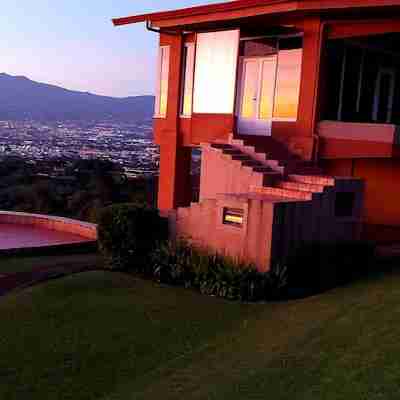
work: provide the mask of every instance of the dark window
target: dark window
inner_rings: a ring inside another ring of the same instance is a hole
[[[391,123],[398,124],[400,120],[400,88],[397,82],[397,77],[400,73],[399,50],[398,45],[400,34],[388,34],[346,39],[328,40],[326,47],[324,67],[326,67],[326,75],[324,75],[322,103],[323,111],[322,119],[331,120],[337,120],[346,122]]]
[[[338,217],[350,217],[353,215],[355,198],[355,193],[353,192],[339,192],[336,194],[335,207],[335,216]]]
[[[192,149],[191,160],[191,173],[192,195],[192,202],[198,203],[200,198],[200,186],[201,164],[201,159],[202,153],[201,148],[196,148],[196,147]]]

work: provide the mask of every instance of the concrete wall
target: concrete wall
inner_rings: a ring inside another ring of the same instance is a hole
[[[0,211],[0,224],[12,224],[32,226],[40,228],[78,235],[89,240],[97,240],[97,225],[67,218],[58,217],[36,214],[20,213]]]
[[[363,205],[363,185],[362,181],[351,179],[341,179],[336,181],[335,186],[325,188],[324,192],[313,194],[312,200],[299,200],[253,193],[237,194],[225,194],[219,195],[214,199],[207,199],[193,205],[189,208],[181,208],[177,210],[176,226],[178,237],[188,240],[195,245],[257,266],[260,271],[266,271],[275,263],[285,263],[286,259],[300,246],[305,243],[314,241],[327,242],[359,240],[361,232],[361,217]],[[343,217],[336,215],[335,207],[337,193],[350,192],[354,193],[354,205],[351,215]],[[243,210],[243,226],[237,226],[224,224],[223,213],[226,208]]]
[[[263,186],[263,175],[254,171],[249,167],[242,166],[240,162],[232,162],[231,157],[209,146],[202,146],[202,153],[201,174],[200,183],[200,201],[206,199],[215,199],[218,194],[225,193],[244,193],[249,192],[252,186]]]

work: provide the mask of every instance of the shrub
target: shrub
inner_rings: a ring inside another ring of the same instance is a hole
[[[293,296],[303,296],[322,292],[331,288],[346,284],[367,275],[374,264],[374,248],[370,243],[364,242],[352,242],[320,243],[317,242],[304,245],[296,251],[288,261],[288,286]]]
[[[259,301],[279,298],[285,289],[286,285],[286,269],[277,267],[266,273],[258,272],[253,265],[236,263],[233,259],[216,254],[211,254],[194,248],[183,242],[174,243],[168,242],[157,247],[152,255],[153,275],[157,282],[194,288],[207,295],[222,297],[230,300],[251,301]]]
[[[146,268],[150,254],[160,240],[165,240],[168,233],[168,229],[167,222],[159,216],[158,211],[147,207],[143,205],[131,204],[124,204],[120,205],[113,205],[102,210],[99,217],[99,225],[98,229],[99,245],[100,250],[104,257],[108,266],[113,269],[132,269],[138,272],[146,272]]]

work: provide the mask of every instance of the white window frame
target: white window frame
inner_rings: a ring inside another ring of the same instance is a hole
[[[185,67],[181,72],[182,76],[181,77],[182,82],[181,83],[180,108],[180,117],[185,118],[189,118],[192,116],[193,108],[193,101],[194,81],[195,63],[195,59],[196,47],[194,42],[189,42],[184,44],[186,51],[186,62]],[[184,107],[185,95],[186,90],[190,90],[190,112],[185,113]]]
[[[272,38],[277,39],[277,43],[275,67],[276,68],[274,80],[274,92],[272,101],[273,103],[273,112],[271,120],[273,122],[298,122],[298,109],[300,101],[301,79],[302,79],[304,55],[304,36],[303,32],[298,34],[278,35],[269,36],[265,35],[254,37],[253,36],[240,38],[241,42],[249,40]],[[279,70],[280,45],[280,39],[290,38],[294,38],[299,37],[303,39],[302,55],[300,71],[299,86],[297,110],[296,117],[275,117],[275,101],[277,93],[278,74]],[[260,59],[264,57],[260,56],[247,56],[245,57],[239,57],[238,77],[237,92],[235,104],[235,116],[239,118],[242,107],[242,92],[244,83],[243,68],[243,60],[246,59],[255,58]],[[259,87],[260,91],[261,87]]]
[[[159,49],[158,56],[157,69],[156,92],[154,118],[165,118],[167,113],[168,101],[169,72],[170,64],[170,46],[160,46]],[[164,112],[160,112],[161,103],[162,75],[164,63],[165,63],[167,75],[167,79],[165,83],[166,85],[166,90],[165,90],[167,98],[166,99],[166,108]]]

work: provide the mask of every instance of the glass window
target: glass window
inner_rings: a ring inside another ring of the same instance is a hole
[[[277,69],[276,86],[274,112],[274,119],[279,120],[296,120],[297,118],[301,77],[302,55],[302,38],[291,38],[289,39],[281,39],[279,43],[278,64]]]
[[[256,39],[242,40],[240,48],[240,55],[246,57],[254,57],[267,56],[272,55],[277,53],[277,45],[278,41],[274,38],[263,38],[261,39]]]
[[[181,104],[180,109],[181,115],[188,116],[192,115],[193,86],[194,74],[194,43],[189,43],[184,46],[183,53],[182,76],[182,81]]]
[[[260,106],[259,117],[261,119],[271,119],[273,114],[274,102],[275,79],[276,71],[276,56],[270,56],[269,58],[262,61],[261,90]]]
[[[193,112],[199,113],[229,114],[233,113],[235,95],[237,62],[239,42],[239,30],[234,30],[230,31],[224,31],[204,33],[197,34],[196,62],[193,107]]]
[[[170,46],[161,46],[159,52],[158,70],[157,83],[156,98],[155,107],[155,117],[165,117],[167,112],[168,87],[169,71],[169,64]]]

